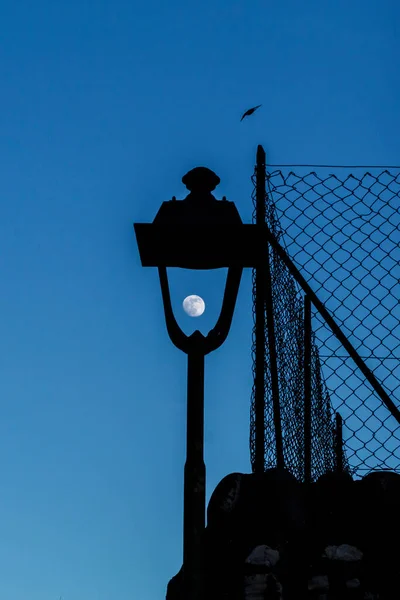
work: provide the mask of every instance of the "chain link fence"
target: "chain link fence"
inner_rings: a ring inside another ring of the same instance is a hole
[[[333,175],[325,170],[300,173],[270,167],[266,175],[266,222],[274,235],[394,403],[399,406],[400,372],[400,170],[371,169],[357,175],[339,167]],[[312,375],[311,396],[312,438],[312,479],[335,467],[335,436],[334,413],[339,412],[343,420],[344,468],[359,478],[373,469],[388,469],[400,472],[400,425],[351,358],[318,311],[312,307]],[[299,479],[303,479],[304,465],[304,337],[303,292],[272,247],[270,259],[279,382],[279,392],[285,464]],[[268,347],[266,347],[265,364],[265,469],[275,465],[274,436]],[[254,465],[255,429],[254,396],[253,390],[250,440],[251,458]],[[252,294],[256,294],[254,273]]]

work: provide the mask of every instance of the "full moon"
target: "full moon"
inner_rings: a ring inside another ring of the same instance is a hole
[[[203,300],[200,296],[196,295],[190,295],[184,299],[183,304],[183,309],[188,315],[192,317],[196,317],[200,316],[204,313],[205,309],[205,304]]]

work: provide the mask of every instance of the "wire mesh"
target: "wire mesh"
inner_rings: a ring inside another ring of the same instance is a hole
[[[291,171],[274,170],[266,173],[266,220],[271,230],[319,298],[397,406],[400,386],[400,174],[384,170],[354,174],[339,170],[334,174],[321,175],[313,171],[298,175]],[[334,413],[339,412],[343,419],[344,465],[357,477],[373,469],[388,469],[400,471],[400,426],[334,335],[318,311],[312,308],[312,479],[334,467]],[[282,426],[286,466],[299,478],[303,478],[304,453],[303,330],[303,293],[282,261],[271,248],[270,255],[277,348]],[[268,364],[269,349],[266,347],[265,382],[265,468],[275,465],[270,375]],[[254,459],[255,426],[253,390],[252,400],[250,445],[252,463]],[[257,292],[253,272],[253,296]]]

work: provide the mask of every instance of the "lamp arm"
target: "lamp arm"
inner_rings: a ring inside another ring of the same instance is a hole
[[[219,317],[215,326],[205,338],[198,330],[190,336],[185,335],[179,326],[175,318],[172,308],[167,272],[166,267],[158,267],[160,283],[162,294],[165,318],[168,333],[171,340],[176,347],[188,355],[195,348],[203,355],[208,354],[220,347],[227,338],[231,325],[241,279],[243,268],[239,267],[235,267],[229,268],[226,281],[222,306]]]
[[[215,326],[208,334],[206,338],[206,346],[203,353],[207,354],[215,350],[221,346],[227,338],[231,325],[241,279],[243,268],[239,267],[233,267],[228,269],[228,271],[223,300],[221,311],[217,322]]]
[[[172,309],[169,286],[166,266],[158,267],[158,270],[161,288],[166,324],[168,333],[171,340],[176,347],[188,355],[191,346],[189,336],[185,335],[179,326],[176,320]]]

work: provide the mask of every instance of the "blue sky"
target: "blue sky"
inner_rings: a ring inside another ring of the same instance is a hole
[[[2,287],[0,298],[0,452],[1,470],[0,598],[11,600],[129,600],[160,600],[170,577],[180,568],[182,553],[183,470],[185,447],[186,362],[166,334],[157,272],[141,267],[131,223],[152,220],[163,200],[186,195],[180,178],[195,165],[207,165],[222,178],[216,193],[235,201],[244,221],[251,222],[251,177],[257,144],[263,143],[270,163],[399,164],[400,42],[400,5],[395,1],[255,1],[141,2],[71,0],[67,2],[0,0],[0,268]],[[249,411],[251,387],[251,273],[244,274],[230,336],[223,347],[206,359],[206,418],[205,433],[208,495],[223,476],[232,471],[249,471]],[[202,294],[207,304],[206,314],[194,324],[207,332],[218,313],[224,273],[182,273],[172,273],[172,293],[179,320],[188,332],[193,323],[181,312],[180,303],[188,293]],[[243,110],[262,102],[262,108],[240,124]]]

